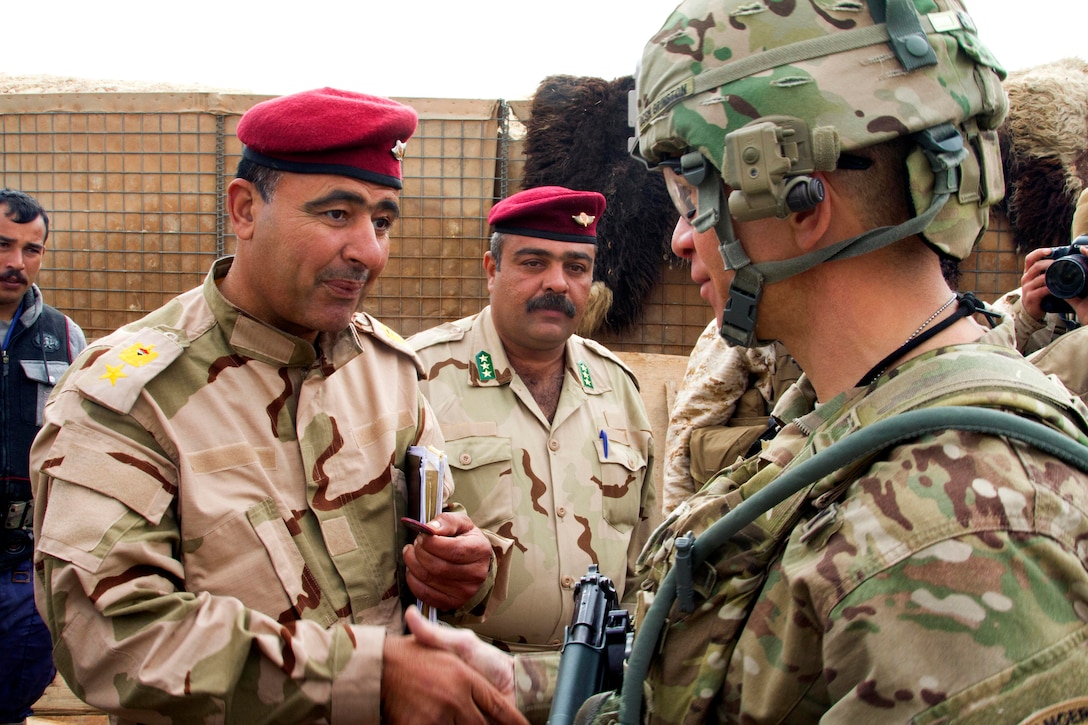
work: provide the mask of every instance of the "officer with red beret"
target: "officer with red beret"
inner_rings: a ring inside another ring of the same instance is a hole
[[[501,543],[511,563],[504,597],[493,596],[484,622],[467,625],[506,650],[538,652],[558,649],[574,609],[573,588],[593,563],[614,582],[620,599],[631,601],[638,587],[634,563],[649,534],[654,501],[651,428],[633,373],[601,344],[574,334],[587,306],[596,255],[596,227],[605,211],[605,198],[597,192],[550,186],[523,190],[495,204],[488,217],[495,231],[483,260],[491,303],[476,315],[421,332],[408,340],[425,363],[429,378],[423,388],[441,423],[456,484],[454,500],[464,505],[473,521]]]
[[[426,650],[403,633],[402,600],[418,599],[440,610],[465,613],[484,607],[502,567],[485,535],[449,499],[453,481],[444,481],[445,510],[430,524],[435,533],[408,543],[398,520],[405,509],[405,451],[412,444],[443,448],[441,433],[418,387],[419,362],[397,334],[357,308],[387,262],[392,230],[400,214],[401,159],[418,120],[413,109],[388,99],[326,88],[264,101],[243,115],[236,130],[246,149],[225,201],[237,239],[237,253],[214,263],[203,285],[92,345],[75,363],[53,397],[32,454],[38,606],[53,635],[57,666],[76,693],[120,722],[424,722],[475,721],[523,722],[502,693],[455,655]]]

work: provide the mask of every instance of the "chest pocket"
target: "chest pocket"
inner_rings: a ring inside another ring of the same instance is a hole
[[[472,521],[480,528],[497,531],[502,524],[512,520],[514,515],[513,497],[512,444],[509,438],[487,435],[483,436],[466,436],[446,441],[447,460],[454,479],[454,491],[453,500],[463,505]]]
[[[642,496],[642,486],[645,479],[647,461],[639,449],[628,444],[625,437],[620,431],[609,429],[609,439],[606,458],[604,442],[600,439],[595,444],[602,474],[602,510],[605,520],[612,526],[622,532],[628,531],[638,522]]]
[[[44,360],[20,360],[20,365],[26,378],[30,381],[30,385],[24,386],[20,406],[25,422],[34,424],[39,427],[43,425],[44,406],[56,383],[69,368],[69,363],[65,361],[45,361]]]

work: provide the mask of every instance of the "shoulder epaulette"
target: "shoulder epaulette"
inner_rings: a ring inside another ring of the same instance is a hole
[[[392,349],[408,357],[413,363],[421,380],[424,375],[424,367],[422,362],[416,354],[414,350],[400,334],[368,313],[359,313],[353,316],[353,323],[359,331],[372,337]]]
[[[140,393],[148,383],[180,356],[189,343],[184,331],[171,328],[145,328],[119,340],[97,356],[91,364],[77,373],[74,383],[83,396],[113,411],[124,414],[130,411]]]
[[[636,376],[632,369],[619,357],[612,351],[597,341],[592,339],[578,337],[576,341],[579,341],[588,349],[592,351],[602,358],[614,363],[624,370],[638,388],[639,384]]]
[[[471,321],[467,319],[449,322],[418,332],[410,337],[407,342],[414,350],[418,351],[437,344],[460,341],[471,328]]]

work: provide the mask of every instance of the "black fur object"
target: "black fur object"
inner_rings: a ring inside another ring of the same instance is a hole
[[[662,260],[675,260],[669,249],[672,231],[678,217],[659,173],[652,173],[628,154],[628,140],[633,134],[627,115],[628,92],[634,88],[633,76],[622,77],[610,82],[599,78],[558,75],[544,78],[533,97],[525,145],[526,161],[521,188],[555,185],[600,192],[607,200],[607,208],[597,227],[598,241],[594,279],[603,282],[613,293],[613,302],[601,328],[619,332],[630,327],[639,319],[644,301],[659,279]]]

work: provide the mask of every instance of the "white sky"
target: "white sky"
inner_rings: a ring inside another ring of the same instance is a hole
[[[10,8],[0,46],[0,72],[17,75],[44,74],[98,79],[182,83],[267,94],[288,93],[326,85],[375,94],[404,97],[528,99],[545,77],[559,73],[611,79],[632,73],[645,41],[660,27],[676,3],[672,0],[318,0],[287,2],[280,0],[185,0],[171,4],[162,0],[39,0],[20,9]],[[983,40],[1009,70],[1017,70],[1069,56],[1088,57],[1079,0],[972,0],[969,5]]]

